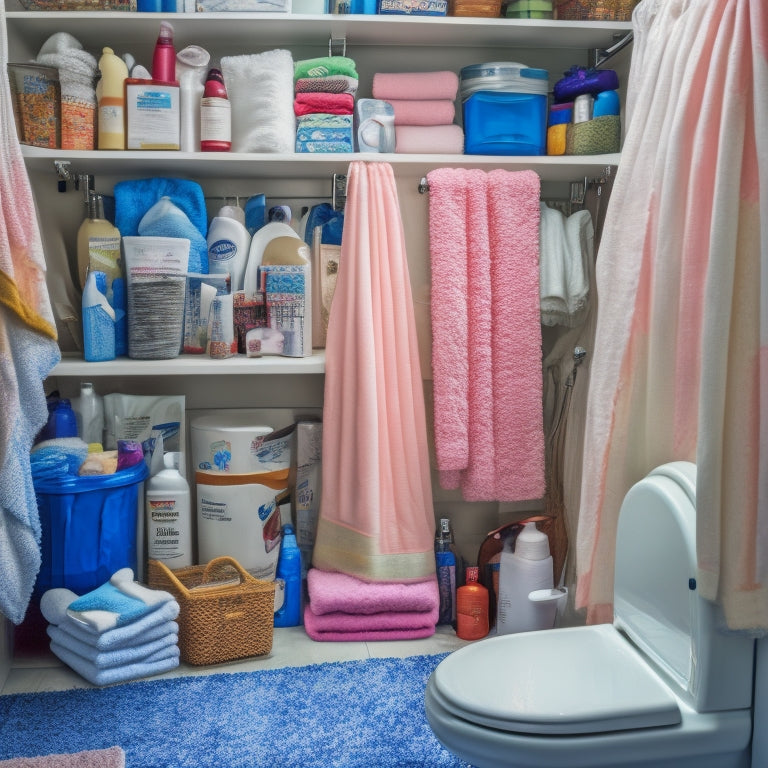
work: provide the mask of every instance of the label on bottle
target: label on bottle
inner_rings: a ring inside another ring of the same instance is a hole
[[[219,265],[224,264],[233,260],[237,254],[237,246],[231,239],[220,239],[211,244],[208,249],[209,260],[214,262]]]
[[[180,510],[178,509],[177,500],[173,498],[146,499],[148,520],[148,558],[166,561],[182,558],[189,554],[183,551],[183,541],[184,537],[181,530]]]
[[[98,111],[99,129],[99,134],[118,134],[122,136],[124,132],[124,110],[122,105],[101,104]]]
[[[119,233],[115,236],[91,236],[88,241],[89,267],[90,271],[100,271],[106,273],[108,290],[113,280],[122,276],[120,265],[120,238]]]
[[[456,569],[453,554],[449,552],[445,553],[438,552],[436,556],[437,560],[437,576],[440,602],[439,609],[438,624],[452,624],[456,618],[456,606],[455,602],[456,588]]]
[[[201,101],[201,142],[214,141],[227,143],[231,142],[231,109],[229,100],[217,97],[204,97]]]

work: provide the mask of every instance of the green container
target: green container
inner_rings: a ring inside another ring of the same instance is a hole
[[[553,19],[553,8],[552,0],[515,0],[507,5],[505,14],[507,18]]]

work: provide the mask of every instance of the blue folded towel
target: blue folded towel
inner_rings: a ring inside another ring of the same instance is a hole
[[[114,188],[115,204],[115,224],[123,237],[139,235],[138,226],[141,219],[152,206],[164,196],[168,197],[186,214],[193,225],[203,237],[207,236],[207,214],[202,187],[197,182],[186,179],[156,177],[142,180],[125,180],[117,183]]]
[[[97,686],[107,685],[152,676],[176,668],[179,663],[179,650],[177,645],[170,646],[143,660],[115,667],[103,668],[98,667],[91,662],[57,643],[52,641],[50,645],[51,651],[62,661],[88,681]]]

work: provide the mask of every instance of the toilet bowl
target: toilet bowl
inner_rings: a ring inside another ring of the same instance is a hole
[[[436,737],[449,750],[477,768],[508,766],[516,768],[599,768],[749,768],[754,640],[720,632],[717,607],[700,597],[696,588],[695,465],[676,461],[657,468],[630,489],[621,507],[617,534],[613,624],[563,628],[492,637],[458,649],[439,664],[428,681],[425,699],[427,719]]]

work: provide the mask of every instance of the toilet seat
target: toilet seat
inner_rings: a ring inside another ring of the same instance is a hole
[[[679,725],[681,714],[675,697],[615,627],[607,624],[500,636],[462,648],[443,660],[434,673],[432,682],[443,707],[455,716],[478,725],[514,733],[558,735],[591,734]],[[541,656],[545,651],[550,660],[543,664]],[[526,658],[536,661],[527,665]]]

